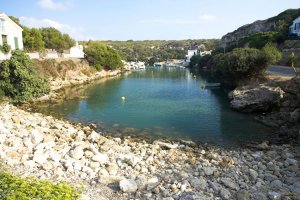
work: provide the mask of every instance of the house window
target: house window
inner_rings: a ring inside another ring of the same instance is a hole
[[[8,44],[7,37],[7,35],[2,35],[2,43],[4,44]]]
[[[19,49],[19,47],[18,38],[16,37],[14,37],[15,49]]]
[[[294,30],[300,30],[300,23],[295,23],[294,28]]]

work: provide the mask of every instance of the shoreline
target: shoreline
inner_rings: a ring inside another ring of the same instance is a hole
[[[29,102],[29,103],[36,102],[50,101],[59,99],[63,99],[63,97],[59,96],[58,98],[58,95],[65,89],[77,86],[89,84],[95,81],[105,78],[115,77],[120,75],[125,72],[121,70],[112,70],[108,71],[102,70],[102,71],[94,73],[93,75],[89,76],[81,76],[73,77],[73,79],[67,80],[58,79],[50,81],[50,93],[48,94],[30,101]]]
[[[149,143],[141,140],[135,141],[127,137],[122,138],[106,137],[96,132],[90,127],[71,123],[65,120],[59,120],[51,116],[45,116],[41,114],[27,112],[9,104],[1,104],[0,109],[0,115],[1,139],[0,146],[2,150],[0,154],[1,159],[12,171],[17,172],[23,176],[36,176],[42,179],[49,179],[55,181],[68,181],[74,183],[84,183],[85,189],[82,199],[119,199],[139,198],[144,199],[164,198],[171,199],[213,199],[217,198],[226,199],[242,199],[237,196],[251,197],[251,199],[260,199],[279,195],[284,196],[292,194],[298,198],[300,194],[300,177],[298,164],[300,156],[298,146],[284,145],[278,146],[265,143],[255,145],[251,148],[237,148],[227,149],[222,147],[199,145],[189,141],[183,141],[179,143],[168,143],[164,141],[156,141]],[[278,156],[277,152],[282,152]],[[102,191],[107,191],[104,195]]]

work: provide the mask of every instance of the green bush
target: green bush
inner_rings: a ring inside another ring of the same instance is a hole
[[[17,103],[32,99],[32,98],[39,97],[45,94],[49,93],[50,90],[47,81],[39,77],[34,70],[30,59],[24,52],[20,50],[15,50],[17,51],[12,52],[12,56],[10,60],[6,60],[0,63],[0,87],[4,92],[6,96],[13,98],[14,102],[18,102]]]
[[[84,49],[85,57],[89,63],[89,64],[93,66],[98,70],[102,69],[102,67],[107,70],[113,70],[122,67],[123,65],[121,58],[117,52],[113,49],[105,45],[98,41],[93,41],[88,43],[88,46]]]
[[[1,46],[0,44],[0,52],[5,53],[3,54],[8,54],[10,52],[11,48],[7,43],[5,43]]]
[[[39,180],[36,178],[30,177],[32,178],[27,178],[23,179],[19,177],[12,175],[8,173],[0,172],[0,199],[7,200],[29,200],[33,199],[54,200],[75,200],[80,198],[81,190],[75,188],[63,182],[56,184],[46,180]]]
[[[262,49],[263,55],[266,60],[267,63],[270,64],[276,64],[280,59],[281,61],[282,55],[278,50],[276,46],[272,43],[269,43],[265,45]]]
[[[269,60],[264,52],[257,49],[249,48],[240,49],[242,48],[236,48],[231,52],[224,54],[218,54],[212,58],[212,74],[217,78],[225,82],[230,82],[234,85],[238,83],[238,82],[242,80],[246,80],[259,75],[262,74],[269,63]]]
[[[245,47],[261,49],[267,44],[270,43],[277,43],[277,41],[281,40],[282,35],[280,34],[282,33],[274,32],[264,32],[260,33],[256,33],[241,39],[240,41],[239,39],[238,46],[241,47]]]

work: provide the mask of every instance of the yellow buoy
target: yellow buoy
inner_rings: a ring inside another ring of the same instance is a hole
[[[127,99],[123,96],[120,98],[123,100]]]

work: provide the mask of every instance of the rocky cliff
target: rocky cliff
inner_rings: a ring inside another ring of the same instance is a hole
[[[258,21],[253,22],[255,23],[245,25],[232,32],[229,33],[223,36],[221,40],[221,47],[226,47],[234,45],[238,42],[238,40],[246,36],[251,35],[257,33],[270,31],[274,29],[276,25],[274,21],[264,20],[260,20]]]
[[[300,9],[288,9],[278,15],[265,20],[259,20],[254,22],[250,24],[245,25],[232,32],[228,33],[222,37],[221,42],[221,47],[228,47],[234,45],[238,42],[238,40],[242,38],[253,34],[262,32],[275,31],[286,32],[288,31],[288,27],[292,24],[293,20],[300,16]],[[277,27],[276,26],[277,24],[281,25]]]

